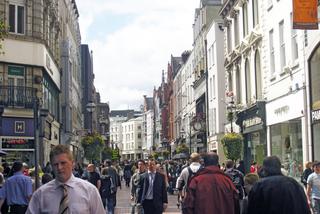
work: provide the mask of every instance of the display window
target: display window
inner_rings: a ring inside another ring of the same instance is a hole
[[[300,118],[295,120],[291,120],[283,123],[273,125],[270,127],[271,133],[271,154],[279,157],[281,161],[284,170],[286,175],[299,179],[302,173],[303,167],[303,162],[302,141],[301,122]]]

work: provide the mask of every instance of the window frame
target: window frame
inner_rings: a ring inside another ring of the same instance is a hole
[[[9,30],[8,32],[12,34],[25,35],[26,29],[26,9],[25,5],[17,3],[10,2],[8,6],[8,22]],[[12,29],[10,26],[12,21],[11,19],[11,15],[10,6],[13,6],[14,8],[14,17],[13,23],[14,21],[14,28],[12,32],[11,28]],[[24,20],[19,20],[19,8],[22,8],[23,10],[22,19]],[[21,32],[19,32],[19,24],[21,24],[21,28],[22,28]]]

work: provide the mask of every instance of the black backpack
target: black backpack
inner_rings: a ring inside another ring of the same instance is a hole
[[[100,194],[102,198],[108,198],[115,192],[115,188],[116,188],[112,180],[111,176],[101,176],[101,183]]]
[[[245,195],[244,188],[244,184],[243,175],[240,171],[235,169],[232,169],[225,172],[231,179],[237,190],[238,190],[240,200],[241,199],[243,199]]]
[[[191,180],[191,178],[193,178],[197,173],[203,169],[203,168],[202,164],[196,172],[194,172],[192,171],[190,166],[187,167],[187,168],[189,175],[187,181],[186,187],[186,191],[188,191],[189,184]]]

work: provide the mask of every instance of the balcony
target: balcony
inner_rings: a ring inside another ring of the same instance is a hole
[[[33,108],[33,99],[35,96],[35,88],[19,86],[0,86],[0,105],[7,107],[18,108]]]

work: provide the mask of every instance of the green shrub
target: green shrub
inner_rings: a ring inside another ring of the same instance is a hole
[[[222,143],[225,155],[228,159],[235,161],[241,158],[242,146],[243,138],[241,134],[235,133],[226,133],[221,139],[221,143]]]

